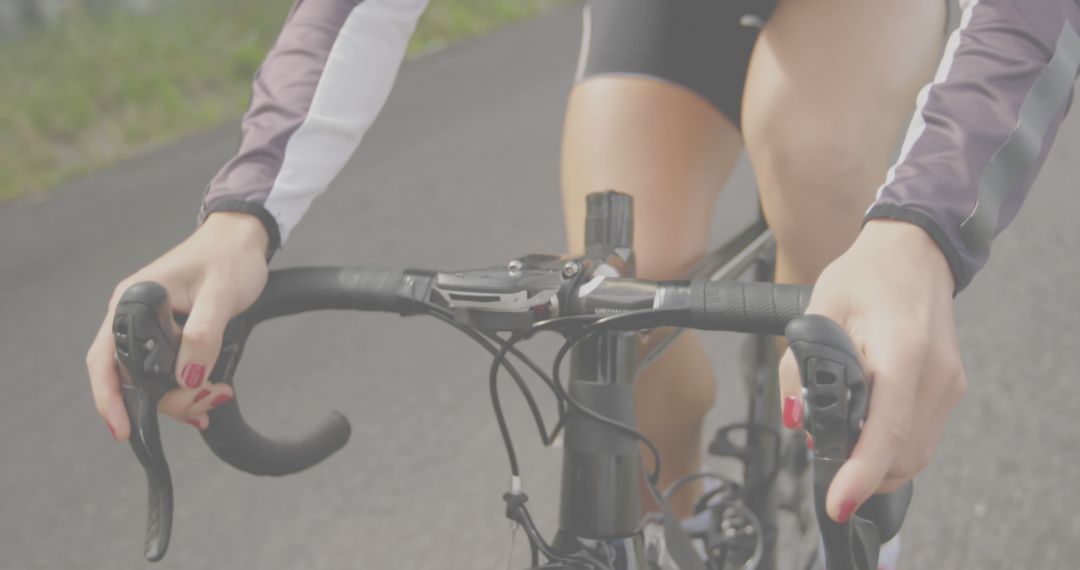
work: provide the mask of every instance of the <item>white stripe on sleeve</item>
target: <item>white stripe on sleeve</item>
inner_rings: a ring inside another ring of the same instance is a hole
[[[321,194],[344,166],[383,107],[394,83],[416,24],[427,4],[427,0],[364,0],[352,11],[334,43],[305,120],[287,143],[281,168],[264,206],[279,222],[283,244],[317,196]]]

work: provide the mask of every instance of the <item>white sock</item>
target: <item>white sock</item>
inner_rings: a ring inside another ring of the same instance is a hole
[[[901,539],[899,533],[889,541],[881,546],[879,557],[878,570],[897,570],[901,549]]]
[[[690,533],[699,533],[704,532],[708,529],[712,522],[712,513],[710,508],[703,511],[682,519],[681,524],[686,531]],[[703,496],[708,494],[718,489],[721,485],[720,481],[711,477],[706,477],[704,480],[704,489]]]

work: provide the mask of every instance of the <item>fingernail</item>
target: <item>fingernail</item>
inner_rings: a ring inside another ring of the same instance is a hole
[[[106,422],[108,428],[114,440],[118,440],[118,438],[114,427],[108,422]]]
[[[214,399],[211,404],[211,408],[215,408],[225,403],[229,402],[232,398],[232,396],[225,394],[221,394]]]
[[[196,388],[202,383],[205,372],[205,365],[194,363],[189,363],[184,368],[182,372],[182,378],[186,386],[192,388]]]
[[[786,428],[794,430],[800,427],[803,419],[803,409],[802,398],[795,396],[788,396],[784,398],[783,409],[783,422]]]
[[[812,437],[808,432],[806,435],[806,443],[807,447],[810,451],[814,449],[814,442]]]
[[[838,518],[838,522],[842,524],[847,522],[850,517],[854,511],[856,507],[856,502],[852,500],[848,500],[841,504],[839,515]]]
[[[194,419],[189,419],[184,421],[190,425],[191,425],[197,429],[202,430],[202,428],[200,422]]]
[[[193,402],[198,402],[206,397],[210,394],[210,391],[204,389],[199,392],[194,398]]]

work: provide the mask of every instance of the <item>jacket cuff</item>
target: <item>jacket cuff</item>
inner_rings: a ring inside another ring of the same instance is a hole
[[[887,203],[875,203],[864,216],[863,225],[874,219],[886,219],[904,221],[917,226],[924,230],[937,245],[943,254],[953,275],[955,284],[954,297],[970,283],[972,277],[966,270],[960,253],[939,224],[931,217],[920,211],[895,204]]]
[[[262,224],[267,233],[269,240],[267,255],[268,262],[281,247],[281,236],[278,224],[273,215],[264,207],[260,204],[237,199],[221,199],[207,204],[200,217],[200,225],[211,214],[217,212],[240,212],[252,215]]]

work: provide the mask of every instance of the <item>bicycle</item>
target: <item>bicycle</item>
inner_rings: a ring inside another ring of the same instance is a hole
[[[264,320],[311,311],[344,309],[433,316],[470,336],[493,356],[488,382],[494,409],[512,472],[505,513],[529,538],[532,570],[623,570],[677,568],[682,570],[775,569],[779,512],[794,511],[800,533],[812,532],[814,525],[800,514],[808,470],[813,467],[813,500],[828,569],[876,569],[878,547],[898,531],[911,497],[911,487],[869,500],[845,525],[832,522],[823,510],[828,485],[856,443],[870,396],[851,341],[838,325],[821,316],[803,315],[810,288],[771,284],[774,245],[771,233],[761,218],[705,257],[684,281],[658,282],[634,279],[632,200],[627,195],[607,192],[588,195],[585,255],[570,259],[549,255],[525,255],[502,267],[450,272],[323,267],[274,270],[257,302],[227,325],[220,357],[209,381],[232,383],[249,334]],[[754,335],[747,382],[750,392],[748,420],[721,428],[710,446],[711,454],[735,458],[743,464],[743,483],[705,473],[686,476],[664,491],[657,488],[661,460],[654,445],[634,429],[633,382],[637,371],[657,357],[683,328],[735,331]],[[171,314],[165,289],[147,281],[128,288],[118,304],[113,329],[124,400],[132,425],[131,447],[148,475],[149,506],[144,549],[147,560],[161,560],[170,541],[173,502],[171,478],[159,435],[156,413],[157,402],[171,386],[182,324]],[[210,412],[211,424],[201,435],[218,457],[240,470],[259,475],[283,476],[310,468],[343,447],[351,434],[348,420],[335,412],[312,435],[287,443],[264,438],[244,421],[236,399]],[[551,445],[561,431],[564,453],[559,528],[553,541],[546,540],[530,517],[511,435],[500,404],[499,373],[506,370],[524,396],[545,444]],[[805,425],[815,444],[810,457],[803,437],[780,429],[776,355],[769,335],[786,335],[799,364],[807,399]],[[704,477],[719,483],[694,506],[713,515],[710,527],[691,538],[675,519],[665,499],[682,485]],[[518,343],[547,330],[565,337],[548,374],[515,347]],[[511,357],[531,370],[556,396],[558,421],[550,432],[531,392]],[[662,510],[661,517],[643,517],[637,487],[642,477]],[[793,491],[784,503],[777,487],[782,474],[792,480]],[[654,456],[654,470],[645,474],[639,442]],[[798,567],[812,569],[819,559],[815,551]],[[563,385],[561,367],[569,356],[570,381]],[[735,280],[752,269],[755,282]],[[734,433],[743,432],[745,444],[735,444]],[[649,348],[639,355],[646,332]]]

